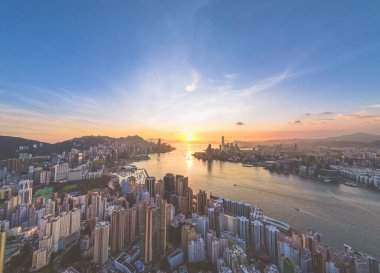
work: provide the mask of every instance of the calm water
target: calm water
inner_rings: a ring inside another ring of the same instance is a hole
[[[200,189],[204,189],[208,192],[233,199],[249,202],[262,208],[267,215],[286,222],[296,229],[303,231],[310,229],[318,231],[322,234],[322,241],[335,248],[342,250],[344,242],[379,258],[380,254],[380,193],[360,188],[349,187],[344,185],[328,184],[318,182],[292,175],[284,175],[269,172],[260,167],[247,168],[238,163],[220,162],[216,161],[210,162],[199,161],[190,155],[195,152],[204,150],[207,145],[193,144],[176,144],[177,150],[167,154],[151,155],[151,160],[134,163],[138,167],[146,169],[150,175],[161,178],[167,173],[182,174],[189,177],[189,183],[195,193]],[[302,211],[297,212],[296,207]],[[237,187],[232,186],[237,183]]]

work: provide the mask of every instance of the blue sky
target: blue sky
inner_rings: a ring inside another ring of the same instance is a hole
[[[9,1],[3,3],[0,12],[0,134],[21,136],[53,141],[84,134],[105,134],[118,136],[135,133],[148,137],[178,138],[189,132],[201,138],[211,138],[223,132],[232,139],[256,139],[278,137],[319,137],[357,131],[380,133],[380,1],[250,1]],[[237,127],[236,122],[245,123]]]

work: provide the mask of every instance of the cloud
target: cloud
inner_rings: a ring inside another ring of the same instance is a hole
[[[320,116],[329,115],[334,115],[335,113],[334,112],[326,111],[327,112],[323,112],[319,113]]]
[[[301,120],[297,120],[292,123],[297,124],[299,124],[303,122]]]
[[[290,77],[291,77],[287,71],[286,69],[284,72],[277,76],[265,79],[256,83],[255,83],[247,88],[235,90],[243,93],[241,94],[247,95],[264,91],[275,86],[279,84]]]
[[[199,88],[200,74],[199,72],[194,69],[192,71],[192,82],[189,84],[185,86],[185,90],[189,92],[193,92],[195,90]]]
[[[239,74],[237,73],[228,73],[230,74],[226,74],[224,75],[226,79],[231,80],[233,80],[239,77]]]
[[[315,116],[329,116],[334,115],[337,113],[330,111],[323,111],[325,112],[310,113],[312,112],[305,113],[304,116],[308,117]]]
[[[376,115],[370,114],[366,111],[360,111],[355,113],[349,114],[338,114],[337,117],[343,119],[359,119],[364,120],[364,119],[368,120],[372,119],[375,120],[379,120],[380,116],[380,115]]]
[[[245,125],[245,123],[244,123],[240,121],[235,123],[235,124],[239,126]]]
[[[367,108],[380,108],[380,104],[375,104],[367,106]]]

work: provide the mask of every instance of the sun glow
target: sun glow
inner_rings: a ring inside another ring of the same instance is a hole
[[[185,137],[187,141],[189,141],[193,140],[193,138],[192,134],[186,134],[186,136]]]

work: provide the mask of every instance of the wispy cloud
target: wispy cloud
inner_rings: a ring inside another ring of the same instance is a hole
[[[230,80],[234,80],[238,78],[239,77],[239,73],[229,73],[224,75],[226,79]]]
[[[192,82],[189,84],[185,86],[185,90],[189,92],[193,92],[195,90],[199,87],[199,83],[200,79],[201,76],[197,70],[193,69],[192,72]]]
[[[367,108],[379,108],[380,110],[380,104],[375,104],[367,106]]]

